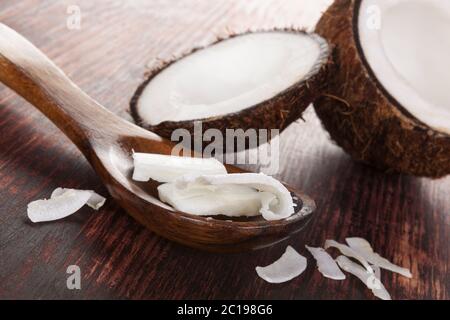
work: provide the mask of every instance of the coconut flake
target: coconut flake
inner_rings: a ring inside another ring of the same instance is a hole
[[[166,183],[158,187],[158,191],[160,200],[171,205],[176,210],[201,216],[208,215],[244,216],[253,216],[260,215],[260,209],[263,207],[268,207],[270,202],[276,198],[273,194],[259,192],[256,190],[245,186],[231,185],[225,185],[217,187],[193,184],[185,188],[179,188],[173,183]]]
[[[305,245],[306,249],[312,254],[315,259],[317,263],[318,269],[325,277],[335,280],[344,280],[346,277],[339,268],[335,260],[322,248],[318,248],[312,247]]]
[[[360,254],[359,253],[348,246],[337,242],[338,241],[332,240],[326,240],[325,245],[325,249],[327,249],[331,247],[333,247],[337,249],[343,254],[348,257],[351,257],[359,261],[370,273],[374,272],[372,268],[369,264],[367,260]]]
[[[372,269],[373,268],[375,276],[379,279],[381,279],[381,270],[379,266],[375,265],[371,265]]]
[[[82,190],[63,188],[56,188],[52,193],[50,198],[52,199],[54,198],[62,195],[66,192],[70,190],[81,191],[87,191],[91,193],[91,196],[86,203],[88,206],[96,210],[103,206],[106,200],[106,198],[98,194],[92,190]]]
[[[102,206],[106,199],[91,190],[82,190],[58,188],[52,192],[50,199],[37,200],[28,204],[27,211],[29,219],[33,222],[41,222],[58,220],[66,217],[74,213],[86,204],[95,209],[96,210]]]
[[[97,210],[105,204],[106,198],[92,191],[91,196],[86,204],[95,210]]]
[[[240,215],[252,216],[261,214],[265,220],[277,220],[286,218],[290,216],[294,213],[293,201],[290,192],[280,182],[269,176],[263,174],[247,173],[241,174],[233,174],[204,176],[186,175],[177,180],[172,184],[165,184],[158,187],[159,196],[161,200],[172,205],[176,209],[185,212],[198,215],[205,215],[220,214],[233,216]]]
[[[374,252],[369,242],[362,238],[354,237],[346,238],[347,244],[355,251],[363,257],[370,263],[373,265],[375,265],[387,270],[397,273],[409,278],[412,278],[412,275],[409,269],[403,268],[390,262],[390,261],[385,258],[381,257],[378,253]]]
[[[256,267],[256,271],[259,277],[270,283],[281,283],[289,281],[303,273],[307,266],[307,261],[305,257],[301,255],[294,249],[290,246],[288,246],[285,252],[278,260],[271,264],[265,267]]]
[[[358,264],[352,261],[345,256],[339,256],[336,260],[341,269],[354,275],[360,279],[368,288],[372,290],[373,294],[377,297],[383,300],[391,300],[390,294],[387,291],[379,278],[377,278],[375,274],[368,271]]]
[[[180,177],[186,174],[226,174],[227,172],[223,164],[214,158],[200,158],[184,157],[146,153],[133,153],[134,165],[134,169],[132,179],[136,181],[147,181],[150,179],[160,182],[171,182]]]

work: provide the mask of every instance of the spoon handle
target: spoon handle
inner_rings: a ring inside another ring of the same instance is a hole
[[[90,153],[92,139],[107,136],[121,128],[129,126],[135,127],[126,121],[116,116],[87,95],[66,76],[48,57],[22,36],[7,26],[0,23],[0,81],[15,91],[38,109],[65,133],[87,157]]]

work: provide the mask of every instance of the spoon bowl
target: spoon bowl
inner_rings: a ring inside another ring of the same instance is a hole
[[[74,142],[92,166],[107,188],[110,194],[125,211],[144,226],[159,235],[173,241],[196,248],[218,252],[233,252],[263,248],[284,240],[302,229],[309,221],[315,208],[314,201],[307,196],[289,187],[296,205],[296,213],[288,218],[275,221],[266,221],[262,217],[244,218],[235,218],[216,216],[198,216],[176,211],[158,199],[156,182],[143,183],[132,180],[133,162],[132,151],[170,155],[174,144],[115,115],[88,96],[79,88],[55,65],[46,56],[23,37],[5,25],[0,24],[0,81],[15,91],[42,112]],[[246,172],[236,167],[226,166],[229,173]]]

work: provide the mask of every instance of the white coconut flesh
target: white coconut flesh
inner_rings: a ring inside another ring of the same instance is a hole
[[[343,280],[346,278],[334,259],[322,248],[318,248],[312,247],[305,245],[306,249],[310,252],[316,261],[319,272],[323,274],[323,276],[334,280]]]
[[[147,85],[141,94],[137,103],[137,112],[142,121],[149,125],[157,125],[165,121],[183,121],[215,117],[237,112],[272,98],[276,95],[298,82],[303,80],[320,65],[321,50],[324,40],[316,35],[309,35],[301,33],[281,32],[272,32],[251,33],[238,36],[222,41],[185,57],[170,65],[154,77]]]
[[[396,273],[400,274],[408,278],[412,278],[412,275],[409,269],[404,268],[394,264],[385,258],[381,257],[378,253],[374,252],[369,242],[365,239],[356,237],[350,238],[345,238],[348,245],[362,256],[371,264]]]
[[[373,273],[375,273],[373,269],[365,258],[359,253],[350,247],[333,240],[329,239],[325,241],[325,249],[332,247],[337,249],[345,256],[353,258],[357,260],[365,267],[368,272]]]
[[[86,204],[97,211],[104,203],[106,199],[100,195],[91,190],[81,190],[73,189],[57,188],[52,193],[50,199],[37,200],[28,204],[27,211],[29,219],[33,222],[42,222],[59,220],[68,216],[76,212]]]
[[[171,182],[184,175],[189,174],[226,174],[227,172],[225,166],[217,160],[213,158],[200,158],[184,157],[146,153],[133,153],[134,167],[132,179],[136,181],[148,181],[151,179],[160,182]]]
[[[92,209],[97,210],[103,206],[106,200],[106,198],[102,196],[91,190],[82,190],[63,188],[56,188],[52,193],[50,199],[54,199],[63,195],[66,193],[76,192],[77,193],[84,193],[85,191],[90,192],[90,196],[87,201],[86,204],[87,205],[92,208]]]
[[[295,212],[293,200],[290,193],[283,184],[271,177],[263,174],[249,173],[241,174],[207,175],[196,176],[190,175],[183,176],[172,183],[161,184],[158,188],[159,198],[164,202],[169,204],[177,210],[191,214],[198,215],[255,216],[260,215],[267,220],[278,220],[287,218]]]
[[[360,44],[364,55],[377,80],[384,88],[402,107],[419,120],[431,128],[444,133],[450,134],[450,96],[449,92],[450,76],[450,1],[438,0],[363,0],[359,11],[358,28]]]
[[[391,300],[391,297],[379,278],[377,278],[376,274],[369,272],[358,264],[352,261],[346,256],[339,256],[336,260],[340,268],[347,272],[352,274],[361,280],[368,288],[372,290],[373,294],[377,297],[383,300]]]
[[[256,271],[259,277],[270,283],[281,283],[289,281],[298,276],[304,272],[307,266],[307,259],[290,246],[288,246],[285,252],[278,260],[271,264],[265,267],[256,267]]]

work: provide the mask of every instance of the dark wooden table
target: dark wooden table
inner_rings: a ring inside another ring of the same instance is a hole
[[[313,259],[303,275],[286,284],[271,285],[256,277],[255,266],[269,264],[284,251],[287,243],[261,251],[230,255],[211,254],[190,249],[167,241],[146,230],[129,217],[111,199],[98,213],[86,208],[69,218],[53,223],[31,224],[26,217],[26,204],[35,199],[47,197],[54,188],[61,186],[94,190],[106,195],[106,190],[81,154],[46,118],[8,89],[0,86],[0,298],[43,298],[86,299],[116,298],[151,299],[198,298],[331,299],[372,299],[372,295],[359,280],[351,277],[342,282],[325,279],[316,269]],[[145,71],[159,58],[166,58],[207,42],[226,32],[276,26],[312,27],[328,1],[309,0],[275,1],[222,1],[104,0],[100,1],[2,0],[0,4],[0,21],[14,28],[32,41],[54,60],[85,91],[117,114],[128,118],[128,103],[136,86],[142,81]],[[293,124],[281,137],[282,157],[279,177],[313,197],[318,205],[315,219],[306,230],[288,242],[306,256],[304,245],[321,246],[328,237],[342,241],[348,236],[361,236],[369,240],[377,251],[401,265],[411,268],[415,278],[410,280],[388,272],[382,272],[382,280],[394,299],[450,299],[449,286],[450,179],[432,180],[400,175],[388,175],[354,162],[329,140],[313,112],[310,108],[305,117],[307,121]],[[70,30],[66,27],[67,7],[74,3],[79,5],[82,15],[81,30]],[[66,267],[74,264],[81,267],[81,290],[68,290],[66,286]]]

